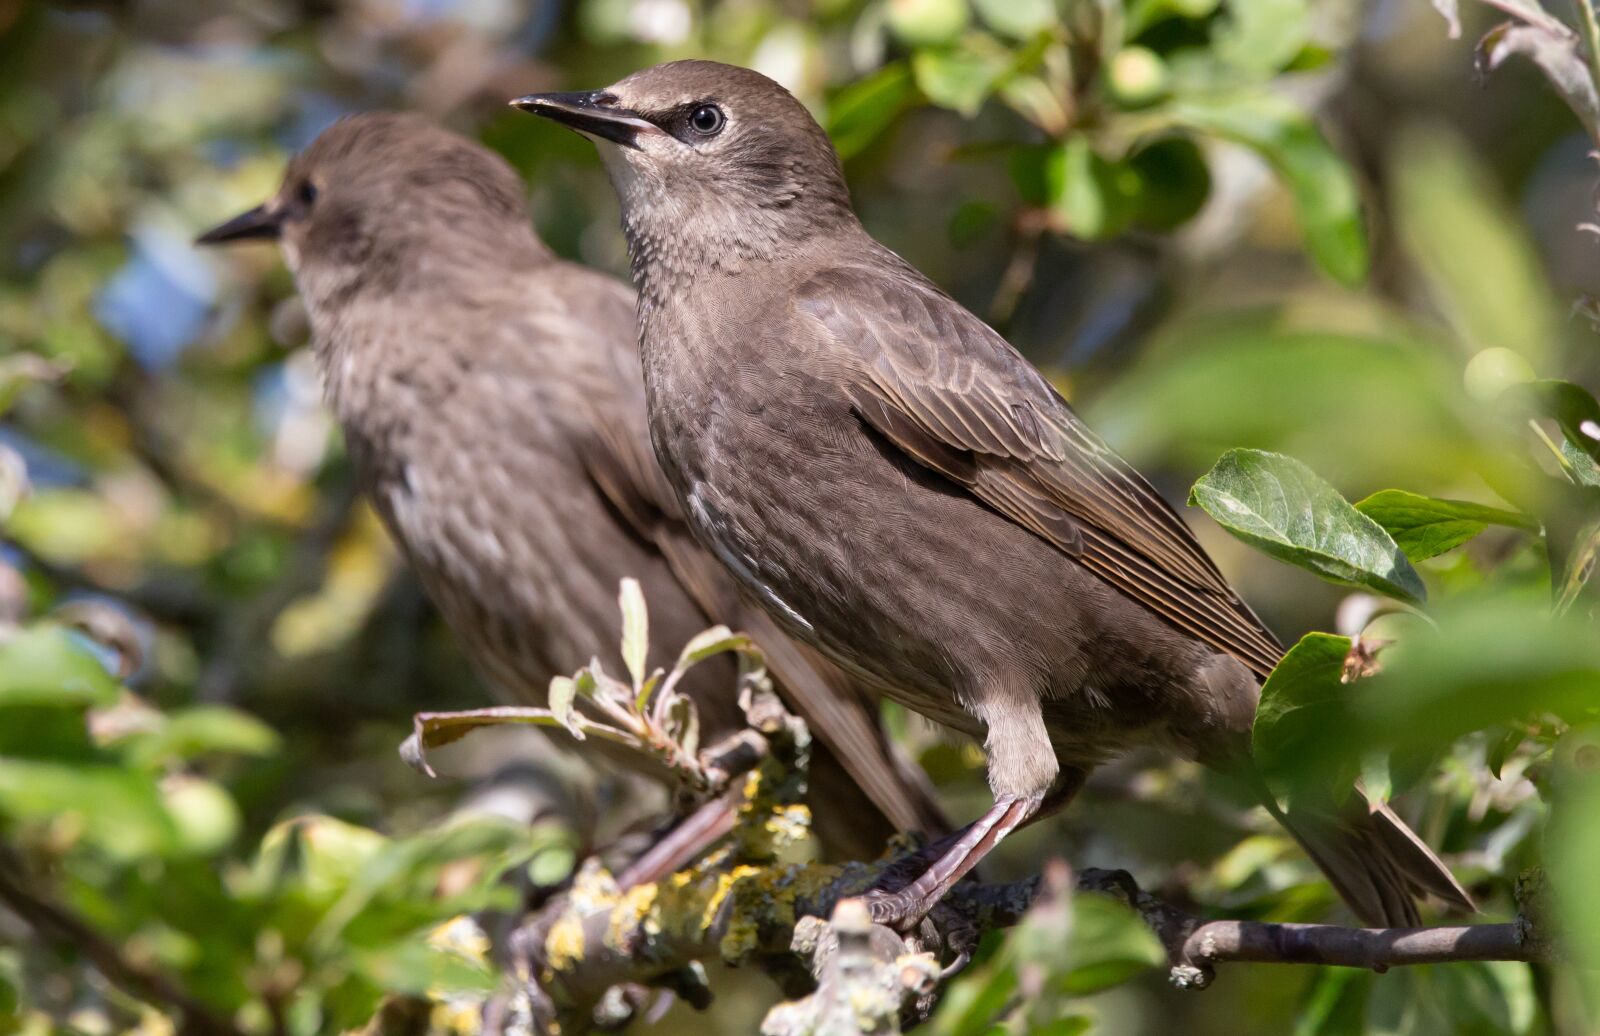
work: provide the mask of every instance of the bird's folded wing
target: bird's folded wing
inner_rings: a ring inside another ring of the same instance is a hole
[[[918,462],[960,484],[997,511],[1058,547],[1118,589],[1198,639],[1236,657],[1264,679],[1281,655],[1281,647],[1228,584],[1180,518],[1145,479],[1118,456],[1076,416],[1044,378],[997,333],[911,270],[842,267],[814,275],[793,297],[798,313],[858,362],[845,390],[860,418]]]
[[[642,391],[636,399],[614,399],[602,409],[597,405],[592,418],[593,433],[582,441],[578,450],[591,479],[634,530],[661,553],[692,598],[713,620],[749,634],[761,645],[779,689],[806,720],[815,735],[830,748],[848,774],[897,830],[942,835],[947,825],[927,783],[898,760],[870,709],[873,699],[861,693],[843,673],[789,640],[757,609],[745,604],[719,563],[693,540],[668,482],[655,461],[644,426]]]

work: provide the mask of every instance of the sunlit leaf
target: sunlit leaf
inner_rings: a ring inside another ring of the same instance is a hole
[[[78,832],[78,837],[113,856],[127,860],[168,855],[184,849],[178,830],[166,809],[155,784],[149,776],[107,765],[0,758],[0,814],[18,820],[69,825]]]
[[[129,759],[135,766],[150,767],[166,762],[191,760],[202,755],[213,753],[261,757],[274,754],[280,747],[280,736],[264,723],[239,710],[220,706],[197,706],[169,713],[156,730],[129,738]]]
[[[1521,513],[1467,502],[1432,498],[1400,490],[1391,489],[1378,492],[1358,502],[1355,507],[1383,527],[1412,561],[1421,561],[1449,551],[1475,537],[1491,524],[1503,525],[1536,533],[1539,528],[1537,521]]]
[[[548,691],[548,700],[549,710],[555,721],[565,728],[578,740],[583,740],[585,736],[582,731],[572,720],[572,709],[577,693],[577,683],[571,678],[558,675],[551,679]]]
[[[1446,130],[1405,128],[1393,144],[1390,170],[1395,192],[1394,218],[1403,244],[1426,278],[1431,300],[1471,352],[1501,347],[1522,355],[1534,369],[1544,369],[1561,342],[1560,304],[1554,296],[1533,234],[1464,140]]]
[[[917,86],[931,103],[954,110],[969,117],[975,114],[992,93],[1011,66],[1010,54],[993,39],[979,34],[968,34],[960,43],[944,47],[918,50],[912,58],[912,71]]]
[[[1264,80],[1287,66],[1310,40],[1312,14],[1310,0],[1248,0],[1248,2],[1231,2],[1226,7],[1226,15],[1213,34],[1212,49],[1218,59],[1247,76]]]
[[[0,641],[0,706],[33,705],[57,705],[65,707],[108,706],[117,702],[119,683],[84,645],[79,637],[63,627],[52,625],[36,625],[19,631]]]
[[[1326,273],[1345,285],[1356,285],[1365,279],[1368,266],[1368,251],[1358,190],[1350,169],[1328,144],[1306,111],[1273,94],[1252,93],[1226,97],[1181,99],[1166,109],[1171,119],[1178,124],[1244,145],[1258,152],[1287,184],[1294,199],[1309,253]]]
[[[931,47],[952,43],[967,26],[971,17],[967,0],[887,0],[887,22],[891,31],[905,43],[914,47]]]
[[[634,686],[641,686],[647,674],[647,659],[649,640],[647,611],[641,587],[636,580],[630,578],[622,580],[618,603],[622,613],[622,633],[621,652]]]
[[[1286,456],[1251,450],[1231,450],[1192,487],[1189,503],[1201,507],[1228,531],[1263,552],[1313,572],[1335,583],[1367,588],[1414,604],[1425,600],[1426,590],[1408,559],[1382,527],[1349,504],[1339,493],[1299,462]]]

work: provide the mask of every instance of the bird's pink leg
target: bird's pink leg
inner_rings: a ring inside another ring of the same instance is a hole
[[[999,800],[981,817],[947,840],[948,844],[914,882],[895,892],[873,891],[866,896],[873,921],[901,929],[920,921],[944,896],[957,883],[1010,833],[1037,813],[1045,796],[1037,795]]]

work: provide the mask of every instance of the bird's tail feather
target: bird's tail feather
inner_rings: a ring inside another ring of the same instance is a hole
[[[1363,924],[1378,927],[1417,927],[1420,923],[1416,898],[1430,894],[1461,910],[1476,912],[1476,905],[1445,864],[1385,803],[1370,803],[1358,792],[1349,806],[1292,804],[1284,810],[1270,794],[1264,796],[1269,810],[1304,849]]]

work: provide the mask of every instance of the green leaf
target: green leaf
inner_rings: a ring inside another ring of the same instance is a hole
[[[1563,438],[1560,447],[1561,455],[1571,473],[1573,479],[1578,485],[1593,486],[1600,486],[1600,464],[1588,454],[1575,445]]]
[[[182,850],[179,831],[167,811],[154,781],[146,775],[106,765],[18,759],[0,757],[0,814],[20,821],[48,821],[76,831],[83,841],[95,845],[113,857],[126,860],[169,855]]]
[[[548,690],[549,709],[554,719],[578,740],[584,740],[585,736],[581,729],[572,722],[572,708],[577,692],[577,683],[571,678],[557,675],[551,679]]]
[[[1171,105],[1166,112],[1174,123],[1249,147],[1262,156],[1285,182],[1294,198],[1309,254],[1326,273],[1348,287],[1358,285],[1365,279],[1369,258],[1358,189],[1348,165],[1334,152],[1307,113],[1285,99],[1270,94],[1252,93],[1226,97],[1185,99]]]
[[[1357,503],[1355,507],[1384,528],[1412,561],[1421,561],[1444,553],[1470,540],[1491,524],[1502,525],[1534,532],[1540,531],[1537,521],[1522,513],[1461,501],[1431,498],[1401,490],[1391,489],[1378,492]]]
[[[1058,985],[1066,993],[1077,996],[1086,995],[1121,984],[1143,970],[1165,964],[1166,956],[1158,940],[1140,918],[1127,906],[1108,897],[1097,895],[1079,895],[1072,898],[1072,926],[1067,950],[1068,970],[1058,978]]]
[[[1444,601],[1431,612],[1438,629],[1420,625],[1385,651],[1383,672],[1355,684],[1348,714],[1353,722],[1350,737],[1357,743],[1397,745],[1408,750],[1432,753],[1465,734],[1498,726],[1519,725],[1548,712],[1575,724],[1600,716],[1600,641],[1591,622],[1575,614],[1554,615],[1537,595]]]
[[[1086,135],[1075,133],[1050,155],[1045,168],[1049,204],[1069,233],[1083,240],[1101,240],[1118,234],[1132,222],[1141,188],[1138,174],[1126,164],[1108,162],[1095,153]]]
[[[1330,761],[1327,731],[1337,727],[1345,707],[1346,689],[1342,681],[1345,662],[1351,647],[1350,638],[1319,632],[1308,633],[1285,654],[1263,685],[1252,729],[1252,755],[1258,768],[1273,790],[1320,770],[1327,786],[1346,786],[1354,773],[1329,774],[1325,770]]]
[[[134,734],[129,739],[129,760],[136,766],[147,768],[173,762],[187,761],[211,753],[264,757],[275,754],[282,746],[278,734],[264,723],[239,710],[220,706],[196,706],[169,714],[157,730]]]
[[[622,580],[618,603],[622,613],[622,634],[621,653],[632,680],[633,687],[637,689],[642,685],[647,674],[648,634],[648,615],[640,584],[632,578]]]
[[[119,684],[100,661],[85,647],[77,635],[60,626],[41,624],[24,629],[0,641],[0,706],[39,705],[70,707],[101,707],[115,704],[119,695]]]
[[[912,71],[916,84],[929,101],[939,106],[952,109],[968,117],[975,115],[1010,69],[1012,64],[1009,52],[996,41],[981,34],[970,34],[959,43],[951,46],[918,50],[912,58]]]
[[[916,89],[910,70],[904,62],[895,62],[846,87],[829,103],[827,129],[841,158],[847,160],[877,140],[896,118],[917,100]]]
[[[1311,12],[1308,0],[1232,0],[1227,6],[1227,14],[1213,34],[1212,49],[1217,58],[1237,72],[1258,79],[1270,78],[1290,64],[1311,39]]]
[[[1151,25],[1164,20],[1175,18],[1196,20],[1208,18],[1220,6],[1220,0],[1133,0],[1128,6],[1126,21],[1126,37],[1131,40],[1135,38]]]
[[[951,43],[968,26],[970,15],[967,0],[887,0],[887,24],[896,37],[909,46],[918,47],[938,46]]]
[[[1584,453],[1595,462],[1600,462],[1600,402],[1586,390],[1570,382],[1548,379],[1518,385],[1506,390],[1513,400],[1535,413],[1555,420],[1567,442]]]
[[[728,651],[748,651],[754,649],[754,643],[748,636],[731,632],[726,626],[716,626],[697,635],[684,647],[674,669],[681,672],[706,659]]]
[[[1015,40],[1027,40],[1055,25],[1058,19],[1054,3],[1050,0],[971,0],[983,22],[996,32]]]
[[[1421,580],[1405,555],[1381,526],[1349,504],[1340,494],[1301,463],[1286,456],[1254,450],[1230,450],[1193,486],[1188,503],[1201,507],[1231,533],[1265,553],[1318,574],[1332,582],[1369,589],[1412,603],[1422,603],[1427,595]]]
[[[1392,146],[1389,173],[1394,192],[1392,213],[1403,245],[1426,279],[1429,298],[1471,353],[1494,348],[1512,349],[1538,370],[1552,365],[1557,344],[1564,339],[1562,304],[1555,296],[1540,247],[1522,211],[1506,195],[1497,175],[1486,166],[1484,154],[1461,136],[1430,122],[1426,130],[1403,125]]]
[[[188,854],[206,856],[219,852],[231,842],[240,829],[241,817],[236,803],[222,786],[212,781],[188,775],[179,775],[164,784],[162,791],[165,808],[175,827],[178,845]]]

